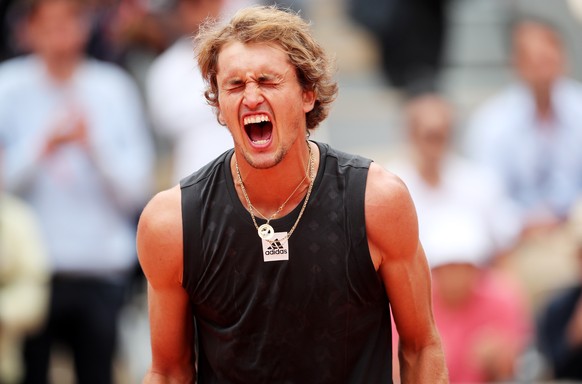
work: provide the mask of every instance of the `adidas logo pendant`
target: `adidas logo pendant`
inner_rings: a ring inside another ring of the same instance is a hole
[[[273,236],[270,241],[262,238],[262,245],[264,262],[279,261],[284,261],[289,260],[289,252],[287,236],[287,232],[275,232]],[[284,239],[286,240],[279,240]]]

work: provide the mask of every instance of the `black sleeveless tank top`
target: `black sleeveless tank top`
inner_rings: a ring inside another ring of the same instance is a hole
[[[198,383],[363,383],[392,383],[392,355],[389,304],[382,282],[375,270],[369,252],[365,227],[364,196],[370,160],[333,150],[327,145],[318,143],[320,150],[320,165],[311,196],[300,222],[289,240],[289,261],[264,262],[261,242],[250,216],[238,198],[229,165],[233,150],[228,151],[214,161],[181,182],[184,238],[184,267],[183,286],[189,294],[196,324],[198,360]],[[297,218],[301,207],[301,203],[289,215],[270,221],[276,232],[289,231]],[[259,226],[266,221],[257,218]]]

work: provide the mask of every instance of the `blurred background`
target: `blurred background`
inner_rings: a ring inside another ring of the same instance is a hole
[[[276,2],[297,11],[312,24],[315,36],[336,60],[339,94],[328,119],[311,136],[344,151],[369,157],[404,179],[417,205],[421,238],[433,275],[435,315],[443,340],[452,382],[519,382],[582,381],[582,140],[582,0],[290,0]],[[195,170],[229,146],[228,132],[218,125],[202,97],[203,85],[195,67],[191,38],[205,17],[226,17],[244,5],[272,2],[245,0],[89,0],[73,11],[46,3],[71,3],[75,0],[35,0],[32,12],[26,0],[0,0],[0,140],[1,190],[11,202],[0,206],[0,383],[36,382],[25,361],[39,359],[39,333],[54,339],[46,349],[47,374],[55,384],[84,383],[72,356],[76,354],[69,331],[78,320],[55,316],[55,292],[83,283],[76,300],[90,302],[94,288],[86,283],[122,287],[107,321],[115,324],[112,339],[113,383],[140,383],[150,360],[145,284],[133,252],[122,265],[94,255],[75,254],[88,261],[78,264],[63,255],[73,236],[68,228],[54,234],[60,212],[46,208],[58,180],[66,178],[69,199],[59,209],[79,212],[85,204],[101,204],[108,209],[128,208],[120,220],[133,228],[146,199]],[[98,196],[80,191],[77,183],[105,190],[129,183],[144,185],[141,191],[104,192]],[[95,59],[109,64],[85,80],[73,69]],[[78,34],[87,37],[64,47],[44,39],[52,30],[57,38]],[[96,84],[105,82],[125,97],[110,105],[103,101],[114,98]],[[26,58],[31,54],[53,70],[44,82],[45,74]],[[125,115],[120,123],[134,127],[126,132],[102,115]],[[82,163],[80,172],[98,175],[88,181],[65,170]],[[106,144],[119,143],[119,155],[99,149]],[[85,218],[66,214],[75,227],[81,226]],[[77,20],[76,30],[59,29],[66,21]],[[49,116],[47,110],[65,104],[59,116]],[[25,302],[37,303],[34,307],[14,312]],[[80,89],[96,95],[94,100],[74,87],[79,81]],[[113,133],[106,135],[97,132],[100,124]],[[122,241],[102,235],[102,243]],[[80,250],[97,246],[79,242]],[[112,76],[111,66],[123,73]],[[36,243],[32,250],[21,245]]]

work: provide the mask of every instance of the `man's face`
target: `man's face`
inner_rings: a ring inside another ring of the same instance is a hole
[[[449,113],[438,106],[434,105],[429,105],[424,107],[420,113],[412,119],[412,140],[417,149],[420,156],[425,162],[436,165],[440,163],[447,153],[449,146],[451,131],[451,123]]]
[[[558,77],[564,73],[565,60],[560,41],[554,32],[543,26],[532,23],[528,23],[521,26],[516,30],[514,38],[514,61],[517,71],[524,81],[529,84],[532,88],[543,90],[549,89],[551,85]]]
[[[472,264],[464,263],[452,263],[437,267],[432,270],[432,274],[435,292],[438,292],[439,297],[447,306],[456,307],[462,306],[468,303],[473,294],[474,287],[476,286],[480,273],[478,268]]]
[[[52,57],[69,57],[72,55],[78,55],[83,52],[88,36],[88,28],[87,21],[83,16],[79,7],[70,1],[66,0],[55,0],[43,2],[31,17],[29,21],[29,33],[28,35],[32,49],[39,54]]]
[[[306,129],[305,114],[314,107],[314,92],[304,90],[298,80],[295,68],[290,62],[286,53],[277,45],[262,43],[245,44],[238,42],[232,42],[223,47],[219,55],[217,73],[219,118],[227,125],[233,137],[237,150],[242,153],[248,163],[257,168],[268,168],[278,164],[293,145],[304,145]]]

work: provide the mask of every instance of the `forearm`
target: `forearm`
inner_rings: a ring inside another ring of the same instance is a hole
[[[448,383],[448,375],[443,351],[440,342],[436,342],[427,346],[417,352],[413,351],[409,351],[401,347],[399,353],[401,383]]]
[[[188,304],[188,297],[184,290],[180,287],[171,290],[163,289],[156,290],[150,283],[148,287],[148,300],[151,336],[152,356],[151,366],[144,380],[144,384],[194,384],[196,379],[194,344],[195,346],[192,312]],[[152,276],[146,264],[146,275]]]

